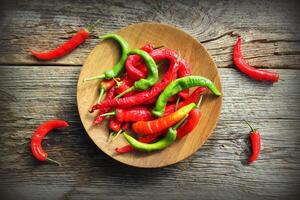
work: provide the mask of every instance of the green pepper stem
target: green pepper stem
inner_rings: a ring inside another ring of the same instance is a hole
[[[112,139],[111,141],[113,141],[121,134],[123,130],[121,128],[117,133]]]
[[[46,160],[53,163],[58,164],[56,165],[61,166],[61,163],[55,160],[48,157],[47,156]]]
[[[196,106],[198,108],[199,108],[203,98],[203,95],[201,95]]]
[[[112,137],[113,133],[114,132],[110,132],[107,138],[107,142],[106,140],[107,144],[109,142],[111,137]]]
[[[107,113],[101,114],[102,117],[109,116],[117,115],[116,114],[116,112],[111,112]]]
[[[105,90],[106,89],[102,88],[101,87],[99,97],[98,98],[96,102],[96,103],[100,103],[101,100],[104,94]]]
[[[114,98],[119,98],[128,93],[134,90],[135,88],[136,87],[132,86],[131,87],[121,93]]]
[[[178,108],[178,105],[180,100],[180,96],[178,96],[176,101],[175,108],[175,112]]]
[[[100,21],[100,19],[96,20],[96,21],[89,24],[87,26],[85,29],[89,32],[91,32]]]
[[[246,120],[243,121],[246,122],[246,123],[250,128],[252,132],[255,132],[256,130],[257,129],[253,128],[251,124]]]
[[[86,81],[95,80],[99,80],[105,78],[105,74],[102,74],[97,76],[85,78],[83,81],[85,82]]]
[[[182,125],[188,116],[187,114],[185,117],[180,120],[177,124],[172,127],[174,130],[175,130]]]
[[[121,83],[121,82],[117,80],[117,79],[113,77],[113,79],[115,82],[117,86],[117,88],[120,87]]]

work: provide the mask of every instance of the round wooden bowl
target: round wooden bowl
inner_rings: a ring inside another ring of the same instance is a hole
[[[93,126],[92,123],[97,113],[90,114],[88,110],[95,102],[99,94],[99,85],[100,81],[93,81],[83,82],[84,78],[101,74],[106,70],[112,67],[118,61],[120,54],[119,46],[114,42],[110,40],[106,40],[100,42],[92,51],[86,60],[80,74],[77,87],[77,104],[81,120],[87,133],[97,146],[108,155],[117,160],[128,165],[145,168],[153,168],[162,167],[176,163],[188,157],[198,150],[205,142],[212,133],[217,123],[221,111],[222,97],[217,97],[211,94],[204,95],[200,108],[204,114],[194,131],[183,138],[178,140],[164,150],[148,153],[137,151],[125,154],[119,154],[115,152],[115,147],[121,147],[127,144],[122,135],[112,142],[107,144],[107,139],[109,132],[106,121],[97,126]],[[179,49],[182,57],[186,59],[191,67],[193,75],[200,75],[212,80],[219,90],[222,91],[220,79],[217,68],[207,50],[193,37],[181,30],[169,25],[157,23],[141,23],[128,26],[117,31],[118,34],[128,41],[131,49],[139,48],[145,44],[150,43],[156,46],[162,46],[176,50]]]

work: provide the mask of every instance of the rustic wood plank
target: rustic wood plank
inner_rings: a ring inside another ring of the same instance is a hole
[[[0,25],[1,29],[0,36],[0,65],[10,64],[21,65],[27,64],[52,65],[81,65],[91,50],[99,41],[95,38],[88,41],[70,55],[58,60],[49,62],[38,62],[26,53],[28,48],[33,48],[37,50],[45,50],[54,47],[70,38],[72,34],[70,31],[75,30],[79,27],[99,18],[101,22],[93,34],[98,35],[113,31],[125,26],[143,21],[153,21],[171,24],[181,28],[202,41],[213,57],[219,67],[232,67],[231,55],[232,47],[236,40],[237,33],[241,35],[248,41],[243,47],[243,52],[251,64],[258,66],[264,66],[274,68],[299,68],[300,37],[299,32],[300,16],[296,2],[280,1],[262,1],[258,4],[253,1],[232,1],[228,2],[220,1],[211,2],[211,1],[200,2],[188,1],[181,2],[165,1],[150,2],[146,1],[132,1],[128,2],[116,1],[98,2],[88,1],[83,4],[82,2],[56,1],[46,3],[38,1],[32,1],[28,4],[22,0],[2,7],[1,12]]]
[[[119,163],[103,154],[90,140],[83,129],[78,116],[75,99],[77,78],[81,67],[61,66],[1,66],[0,71],[0,116],[2,120],[0,126],[2,133],[0,137],[0,145],[2,149],[0,153],[0,175],[1,179],[0,188],[0,193],[6,197],[28,199],[59,199],[116,199],[124,197],[138,200],[142,196],[149,199],[157,198],[174,199],[193,199],[201,197],[205,199],[221,199],[225,197],[232,199],[277,199],[293,198],[298,192],[300,173],[300,162],[299,109],[296,105],[300,97],[297,87],[299,86],[299,70],[278,70],[284,80],[272,86],[266,84],[254,82],[239,73],[234,69],[220,69],[224,93],[224,104],[220,120],[214,133],[202,149],[188,159],[178,164],[161,169],[146,170],[129,167]],[[44,146],[51,156],[62,162],[62,167],[39,163],[32,158],[28,145],[32,132],[41,122],[53,118],[62,118],[68,120],[71,124],[70,128],[54,132],[45,139]],[[244,118],[254,121],[261,128],[263,149],[260,159],[253,166],[245,166],[244,162],[246,158],[244,151],[247,147],[248,127],[240,121]]]

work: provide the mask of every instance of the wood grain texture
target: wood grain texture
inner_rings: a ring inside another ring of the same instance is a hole
[[[104,1],[58,1],[18,0],[0,4],[0,115],[1,119],[0,126],[0,193],[1,199],[53,199],[118,199],[122,198],[135,199],[220,199],[298,199],[300,182],[299,119],[299,68],[300,14],[298,1],[267,1],[241,0],[223,1],[191,0],[182,2],[170,0],[162,1],[124,1],[120,0]],[[175,165],[161,169],[146,170],[133,168],[120,164],[102,153],[85,134],[77,113],[76,102],[76,84],[80,68],[87,56],[99,41],[93,37],[71,54],[54,62],[38,62],[26,54],[27,47],[33,47],[37,50],[47,49],[65,41],[70,38],[74,29],[97,19],[102,19],[100,24],[93,34],[97,35],[115,31],[129,24],[146,21],[162,22],[177,26],[195,37],[202,42],[212,56],[218,67],[232,67],[231,51],[236,40],[236,35],[241,34],[247,41],[243,46],[243,54],[252,65],[284,69],[278,71],[284,81],[272,86],[251,81],[233,69],[220,69],[221,78],[224,94],[223,108],[220,120],[214,133],[201,150],[188,159]],[[44,142],[45,150],[64,165],[60,168],[35,161],[29,152],[28,143],[33,130],[42,122],[54,118],[65,118],[73,125],[66,131],[56,131],[49,135]],[[244,165],[248,128],[240,121],[245,118],[253,121],[261,128],[263,148],[260,160],[250,167]]]
[[[99,18],[100,22],[93,34],[98,35],[114,31],[131,24],[148,21],[162,22],[179,27],[195,37],[205,45],[219,67],[232,67],[231,53],[237,34],[242,35],[248,42],[243,45],[243,52],[250,63],[256,66],[264,66],[274,68],[298,68],[300,59],[300,33],[299,28],[300,20],[299,7],[296,2],[274,1],[263,1],[259,3],[252,1],[184,1],[180,2],[172,1],[89,1],[84,2],[78,1],[54,1],[46,3],[35,0],[29,3],[25,1],[20,1],[9,3],[1,9],[0,56],[0,64],[10,64],[27,65],[31,64],[50,65],[82,65],[88,54],[99,41],[93,37],[71,54],[56,61],[44,62],[38,62],[32,57],[28,55],[27,49],[44,50],[55,47],[69,39],[73,33],[71,32]]]
[[[0,116],[2,120],[1,127],[0,144],[2,148],[0,171],[2,194],[16,198],[37,199],[41,196],[46,199],[80,199],[84,198],[93,199],[117,199],[125,196],[134,199],[139,199],[142,194],[145,198],[188,199],[202,198],[209,199],[221,199],[225,196],[232,199],[259,199],[292,198],[297,192],[299,184],[300,172],[299,117],[299,107],[295,106],[300,99],[300,92],[294,92],[299,85],[300,80],[296,78],[300,75],[299,70],[277,70],[285,81],[272,86],[256,83],[250,80],[233,69],[219,69],[224,90],[224,97],[223,108],[219,123],[212,136],[198,152],[186,160],[175,165],[157,170],[146,170],[128,167],[115,161],[107,156],[97,148],[86,134],[80,122],[76,106],[76,80],[79,74],[81,67],[49,66],[3,66],[0,70],[0,77],[1,105]],[[62,162],[63,166],[59,168],[53,165],[43,164],[34,160],[30,153],[28,146],[32,132],[41,122],[53,118],[63,118],[70,122],[71,127],[63,131],[55,131],[48,136],[44,143],[45,149],[54,158]],[[246,157],[244,150],[248,148],[248,127],[240,121],[244,118],[254,121],[262,133],[262,153],[259,160],[252,166],[243,165]],[[271,97],[264,92],[269,89]]]
[[[125,154],[120,154],[116,153],[115,148],[124,146],[129,143],[122,136],[110,143],[107,142],[109,132],[107,124],[103,123],[99,126],[94,126],[93,122],[97,113],[89,114],[90,105],[94,105],[99,94],[99,81],[95,81],[83,82],[85,78],[102,74],[117,62],[120,56],[116,45],[111,41],[106,41],[102,42],[94,48],[86,60],[79,76],[77,88],[77,102],[79,114],[84,127],[88,134],[97,146],[108,155],[121,162],[133,166],[147,168],[153,168],[162,167],[179,162],[192,154],[200,148],[211,134],[216,126],[220,114],[222,102],[222,96],[216,97],[211,94],[205,95],[201,104],[203,116],[200,122],[192,133],[180,140],[176,141],[167,148],[161,151],[148,152],[148,153],[137,151]],[[127,41],[131,49],[137,49],[150,42],[155,46],[162,46],[174,49],[178,49],[185,54],[184,58],[189,63],[193,75],[198,75],[206,77],[214,83],[220,92],[222,91],[219,74],[216,66],[206,50],[197,40],[184,32],[172,26],[158,23],[139,23],[119,30],[117,33]],[[162,69],[158,69],[161,76]]]

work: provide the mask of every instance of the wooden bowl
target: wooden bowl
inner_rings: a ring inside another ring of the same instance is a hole
[[[127,144],[122,135],[112,142],[107,144],[107,139],[109,132],[106,121],[99,125],[94,127],[92,124],[97,112],[91,114],[87,111],[95,102],[99,94],[99,81],[82,82],[84,78],[101,74],[106,70],[112,67],[118,61],[120,54],[119,46],[114,42],[110,40],[106,40],[99,43],[92,51],[86,60],[81,71],[77,87],[77,104],[81,120],[87,133],[97,146],[108,155],[117,160],[128,165],[145,168],[155,168],[170,165],[178,162],[188,157],[198,150],[212,133],[217,123],[221,111],[222,97],[216,97],[211,94],[204,95],[200,108],[204,114],[194,131],[185,137],[178,140],[167,148],[161,151],[146,153],[137,151],[125,154],[119,154],[115,152],[115,147],[121,147]],[[128,26],[116,32],[129,42],[131,49],[139,48],[147,43],[151,43],[157,46],[162,46],[176,50],[179,49],[182,57],[186,59],[191,67],[193,75],[200,75],[206,77],[214,82],[218,89],[222,91],[220,79],[217,68],[208,52],[196,39],[179,29],[169,25],[157,23],[141,23]]]

